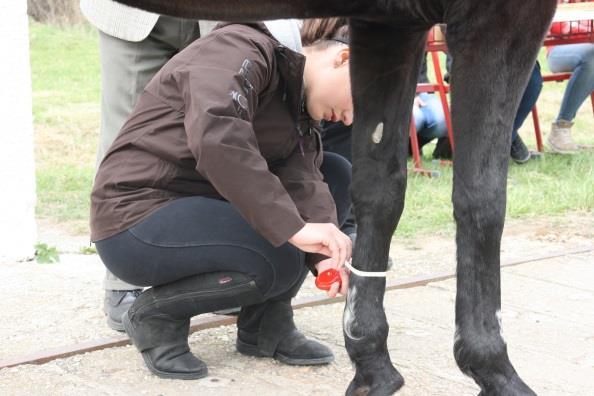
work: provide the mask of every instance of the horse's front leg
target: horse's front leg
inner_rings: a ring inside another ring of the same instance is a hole
[[[397,29],[390,26],[353,20],[351,24],[351,71],[355,113],[353,133],[353,177],[352,192],[358,226],[358,231],[353,258],[353,267],[365,271],[386,271],[390,241],[403,209],[406,185],[406,167],[408,143],[408,131],[415,89],[426,38],[426,30]],[[387,348],[388,326],[383,308],[385,278],[363,277],[351,273],[349,291],[344,313],[344,336],[347,350],[356,367],[356,374],[347,391],[347,395],[390,395],[401,387],[405,381],[392,365]]]
[[[457,277],[455,358],[462,371],[473,378],[481,388],[481,395],[534,395],[532,391],[520,378],[509,360],[506,344],[501,335],[500,310],[500,242],[505,218],[507,172],[510,154],[512,124],[543,37],[554,11],[556,0],[530,0],[519,2],[512,0],[502,0],[484,3],[481,7],[462,7],[450,10],[447,35],[448,45],[453,57],[452,86],[452,108],[455,137],[453,202],[455,219],[457,224]]]

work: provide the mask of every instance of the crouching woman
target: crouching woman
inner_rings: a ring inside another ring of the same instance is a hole
[[[133,111],[99,167],[92,192],[91,217],[92,238],[107,269],[126,282],[147,287],[122,318],[126,331],[151,371],[162,378],[194,379],[207,375],[207,365],[189,351],[188,340],[190,318],[195,315],[240,306],[236,349],[244,355],[270,357],[291,365],[325,364],[334,360],[329,348],[304,336],[295,328],[291,300],[301,287],[309,267],[314,272],[336,267],[342,275],[342,288],[336,282],[328,293],[346,292],[349,277],[342,264],[351,257],[351,240],[338,228],[349,214],[350,207],[336,207],[332,194],[345,194],[350,183],[350,164],[336,154],[323,157],[316,122],[323,119],[351,123],[353,114],[349,80],[347,27],[335,20],[314,25],[321,37],[333,37],[300,49],[299,31],[292,22],[266,24],[222,24],[209,35],[194,42],[168,62],[146,87]]]

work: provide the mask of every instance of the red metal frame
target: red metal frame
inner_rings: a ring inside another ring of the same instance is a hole
[[[437,177],[441,174],[437,171],[423,168],[422,163],[418,142],[417,133],[413,117],[411,117],[411,123],[409,133],[410,142],[413,161],[413,168],[409,170],[413,171],[412,172],[421,174],[425,176],[432,177]]]
[[[532,110],[533,124],[534,124],[535,134],[537,144],[537,148],[538,152],[544,152],[542,137],[539,120],[537,106],[535,105]]]
[[[438,51],[432,51],[430,52],[432,59],[432,61],[437,82],[438,90],[440,97],[441,102],[444,112],[448,134],[452,151],[454,154],[455,147],[452,124],[451,118],[451,114],[446,93],[450,92],[449,85],[447,87],[443,78],[439,61]]]
[[[554,22],[544,41],[544,46],[550,46],[570,44],[590,42],[594,42],[594,20],[577,20],[573,21]],[[594,2],[585,2],[588,3],[594,3]]]
[[[454,144],[451,117],[447,95],[450,91],[449,85],[445,83],[441,69],[438,52],[445,52],[447,48],[442,38],[439,38],[435,29],[439,29],[439,27],[435,27],[429,33],[426,50],[431,56],[431,60],[433,65],[436,83],[427,83],[417,84],[416,93],[438,93],[440,98],[445,117],[449,140],[452,148],[452,153],[454,150]],[[422,165],[422,161],[418,144],[417,132],[414,123],[414,119],[411,119],[410,133],[410,141],[414,167],[411,171],[432,177],[438,176],[439,172],[425,169]],[[452,161],[441,161],[440,164],[450,164]]]

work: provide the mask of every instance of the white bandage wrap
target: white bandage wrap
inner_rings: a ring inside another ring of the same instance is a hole
[[[374,271],[373,272],[367,271],[362,271],[357,269],[353,267],[350,261],[345,261],[345,265],[350,271],[356,275],[363,277],[386,277],[387,275],[387,271],[380,272]]]

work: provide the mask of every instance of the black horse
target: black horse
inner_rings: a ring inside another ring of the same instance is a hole
[[[351,75],[355,115],[353,133],[353,198],[359,230],[352,262],[357,269],[368,271],[385,271],[390,242],[404,206],[407,171],[406,167],[408,130],[419,67],[423,56],[428,30],[436,23],[447,23],[447,45],[454,59],[451,77],[453,126],[455,133],[454,185],[452,198],[457,229],[457,278],[455,358],[462,371],[473,378],[481,388],[481,395],[534,395],[531,389],[521,380],[509,360],[506,344],[501,335],[500,308],[500,244],[506,205],[506,181],[513,120],[544,35],[554,14],[558,0],[218,0],[117,0],[122,3],[160,13],[189,18],[223,20],[252,20],[344,16],[350,18],[351,42]],[[388,326],[383,309],[385,279],[352,276],[345,311],[344,331],[347,350],[356,367],[356,374],[346,394],[388,395],[399,389],[405,381],[391,363],[387,347]]]

